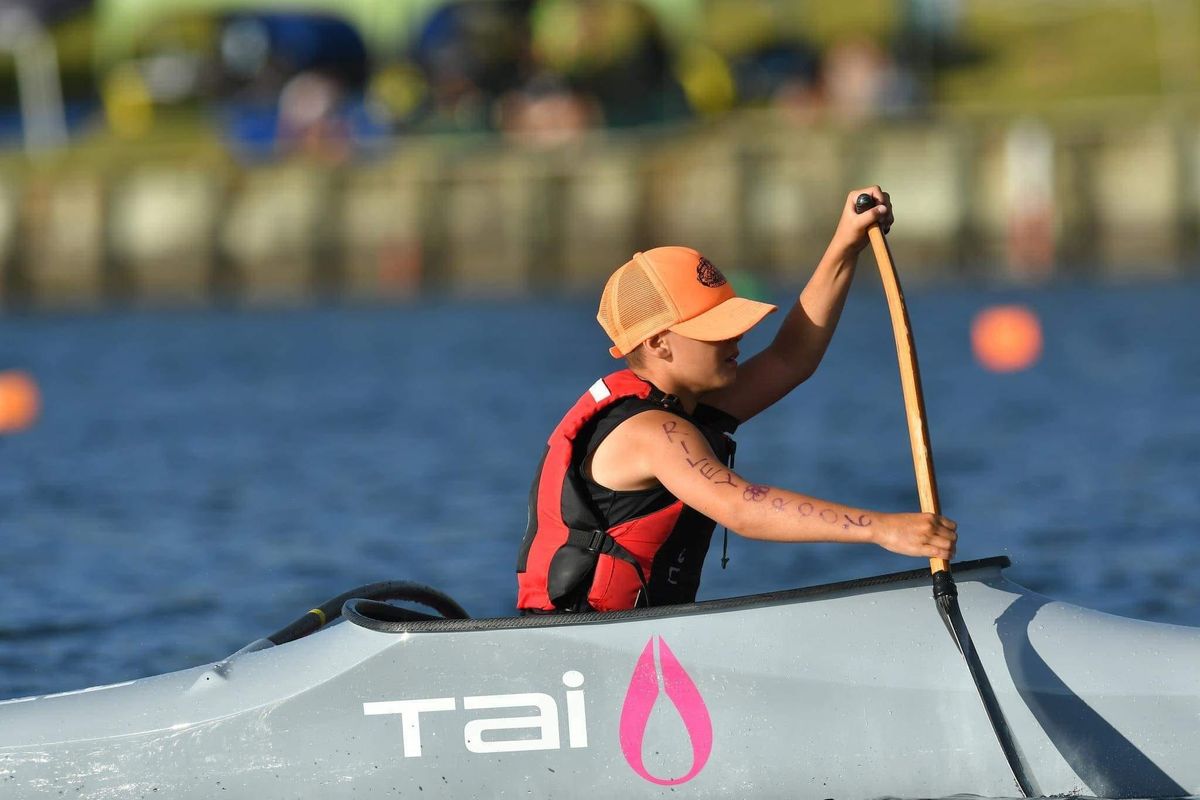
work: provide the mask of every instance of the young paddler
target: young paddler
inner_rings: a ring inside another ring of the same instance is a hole
[[[889,197],[877,186],[850,192],[828,249],[768,348],[739,364],[739,339],[777,307],[737,296],[719,269],[694,249],[673,246],[639,252],[610,277],[602,293],[598,320],[613,342],[610,355],[626,360],[626,368],[594,382],[554,429],[531,489],[528,527],[518,557],[518,607],[522,612],[607,611],[694,601],[711,536],[717,523],[745,537],[774,541],[870,543],[904,555],[950,559],[955,549],[956,523],[939,515],[915,513],[888,513],[849,506],[756,481],[734,470],[732,432],[811,376],[827,351],[871,224],[878,222],[886,231],[894,221]],[[863,214],[855,213],[854,200],[862,191],[871,194],[879,204]]]

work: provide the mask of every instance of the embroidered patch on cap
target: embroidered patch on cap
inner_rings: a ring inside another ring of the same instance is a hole
[[[712,288],[720,287],[726,283],[726,279],[719,269],[706,258],[702,256],[697,267],[697,279],[703,285]]]

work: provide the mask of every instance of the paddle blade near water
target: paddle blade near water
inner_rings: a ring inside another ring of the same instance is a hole
[[[937,607],[942,620],[966,662],[989,721],[1012,771],[1018,787],[1026,798],[1041,796],[1041,792],[1025,769],[1024,760],[999,705],[992,687],[977,653],[959,606],[956,585],[948,570],[934,574],[934,595]]]

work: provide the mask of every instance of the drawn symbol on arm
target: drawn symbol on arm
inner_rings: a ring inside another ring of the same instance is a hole
[[[780,497],[776,497],[772,499],[772,506],[775,511],[784,511],[793,501]]]
[[[677,426],[677,422],[673,420],[662,423],[662,427],[670,443],[674,443],[673,435],[676,431]]]
[[[819,516],[825,522],[831,524],[836,523],[838,520],[837,513],[829,509],[822,509]]]
[[[749,484],[743,494],[743,500],[751,502],[761,502],[769,492],[770,487],[759,484]]]
[[[843,515],[846,522],[842,525],[843,529],[847,529],[851,526],[860,527],[867,527],[871,525],[871,520],[867,514],[861,514],[857,520],[853,519],[848,515]]]
[[[739,486],[732,479],[732,472],[726,471],[721,480],[714,481],[714,485],[721,485],[726,484],[736,488]]]
[[[801,502],[797,508],[798,512],[804,517],[811,516],[815,510],[814,504],[807,502]]]

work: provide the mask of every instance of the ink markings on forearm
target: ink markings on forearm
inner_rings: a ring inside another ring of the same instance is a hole
[[[845,523],[842,525],[843,529],[847,529],[851,526],[859,527],[861,528],[870,526],[872,522],[870,518],[867,514],[861,514],[857,520],[854,519],[849,516],[844,514]]]
[[[780,512],[784,511],[793,501],[780,497],[773,498],[771,503],[773,510]]]
[[[677,425],[677,421],[670,421],[663,423],[662,427],[670,443],[674,443],[673,435],[676,431]]]
[[[743,499],[748,502],[762,502],[766,497],[770,490],[769,486],[758,484],[750,484],[745,490],[743,494]]]
[[[841,514],[829,508],[817,508],[813,503],[805,501],[800,503],[795,507],[800,516],[809,517],[816,515],[826,524],[840,524],[843,529],[847,529],[852,526],[861,528],[871,525],[871,518],[866,514],[862,514],[856,519],[846,514]]]

